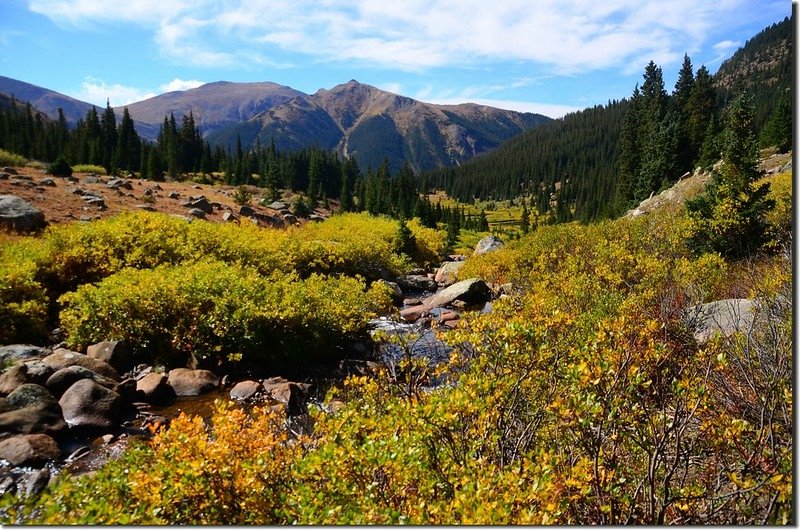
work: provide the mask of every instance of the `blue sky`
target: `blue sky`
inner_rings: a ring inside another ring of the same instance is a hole
[[[650,59],[662,67],[668,90],[672,90],[684,53],[688,53],[696,70],[703,63],[713,74],[721,62],[763,28],[791,14],[792,3],[785,0],[315,0],[0,0],[0,75],[39,85],[99,105],[123,105],[171,90],[188,89],[212,81],[273,81],[309,93],[354,79],[396,93],[434,103],[474,102],[557,117],[567,112],[629,96]]]

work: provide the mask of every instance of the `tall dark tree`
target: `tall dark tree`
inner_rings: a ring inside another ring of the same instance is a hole
[[[118,130],[116,157],[118,168],[130,171],[138,171],[141,157],[141,140],[135,129],[134,123],[126,106],[123,111],[123,115]]]
[[[101,157],[101,164],[106,170],[108,174],[113,174],[116,166],[116,162],[115,157],[118,137],[115,114],[109,100],[107,100],[107,106],[103,113],[100,121],[101,137],[101,146],[102,150]]]

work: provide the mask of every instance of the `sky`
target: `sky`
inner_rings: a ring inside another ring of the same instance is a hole
[[[310,94],[353,80],[430,103],[477,103],[560,118],[566,113],[630,96],[650,59],[662,68],[667,89],[672,90],[685,53],[689,55],[695,70],[703,64],[712,73],[745,42],[766,27],[792,14],[790,0],[228,0],[0,0],[0,75],[31,83],[101,106],[121,106],[173,90],[184,90],[215,81],[272,81]]]

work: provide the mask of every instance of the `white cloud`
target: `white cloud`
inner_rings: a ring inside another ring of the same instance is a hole
[[[122,106],[155,96],[155,93],[137,88],[114,83],[108,85],[104,80],[88,77],[84,79],[79,91],[67,94],[77,99],[94,104],[100,107],[105,107],[108,100],[112,107]]]
[[[718,52],[726,52],[732,49],[740,47],[740,43],[729,40],[724,40],[713,45],[714,50]]]
[[[394,94],[402,94],[402,85],[397,82],[389,82],[380,84],[376,87],[385,91],[390,92]]]
[[[158,87],[163,92],[181,91],[188,90],[194,88],[196,88],[206,83],[204,81],[196,80],[184,80],[176,78],[171,81],[163,84]]]
[[[712,29],[728,23],[729,14],[749,0],[700,1],[692,0],[538,0],[534,3],[527,0],[408,0],[400,3],[383,0],[205,0],[129,0],[121,3],[102,0],[30,0],[30,8],[62,25],[83,26],[101,23],[133,23],[149,29],[166,58],[199,66],[247,66],[254,58],[261,64],[272,64],[279,50],[303,54],[325,61],[360,61],[369,65],[417,71],[446,66],[471,66],[500,61],[523,61],[538,64],[558,73],[569,74],[606,68],[637,69],[650,58],[679,62],[684,53],[698,50]]]

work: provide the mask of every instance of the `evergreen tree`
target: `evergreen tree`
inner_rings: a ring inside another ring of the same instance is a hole
[[[701,155],[704,145],[712,140],[707,140],[709,131],[715,134],[715,126],[709,126],[715,120],[716,108],[716,94],[713,85],[713,80],[705,66],[701,66],[698,70],[692,86],[687,105],[687,129],[689,140],[689,147],[692,163],[697,164],[703,158]]]
[[[118,135],[117,131],[115,114],[110,105],[110,101],[107,99],[107,106],[100,120],[101,140],[101,164],[106,170],[109,175],[113,175],[116,164],[115,159]]]
[[[728,110],[726,124],[723,134],[723,165],[704,194],[686,204],[692,226],[692,233],[686,243],[696,253],[717,252],[730,259],[744,258],[757,250],[768,240],[768,224],[765,216],[775,205],[774,200],[768,198],[769,183],[755,184],[759,176],[757,171],[758,149],[754,126],[754,113],[751,100],[743,94],[735,99]]]
[[[760,144],[764,147],[775,146],[779,152],[788,152],[792,147],[792,133],[793,117],[791,97],[791,91],[787,88],[779,97],[775,107],[772,112],[761,133]]]
[[[123,111],[123,116],[118,129],[116,165],[121,169],[132,171],[138,170],[141,156],[141,141],[138,134],[135,129],[134,123],[126,106]]]

